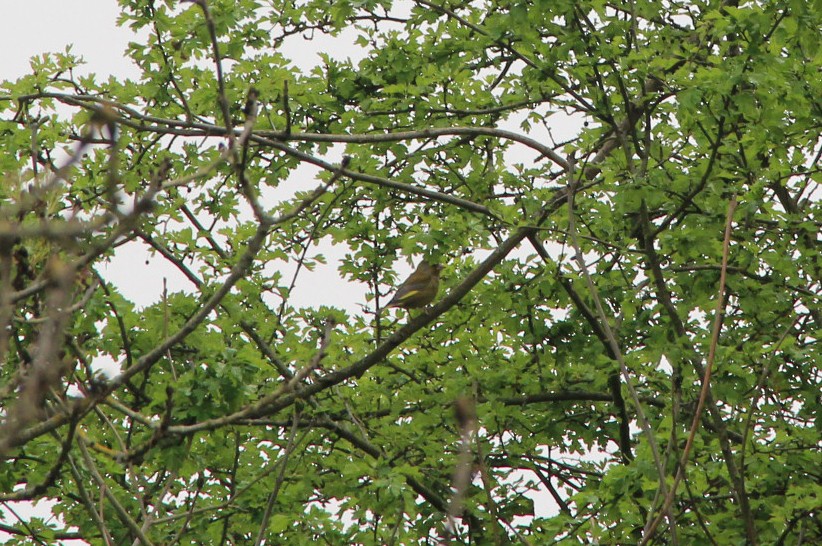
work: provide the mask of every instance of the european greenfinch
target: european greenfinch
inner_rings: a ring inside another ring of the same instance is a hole
[[[416,269],[398,288],[393,298],[385,307],[398,307],[406,309],[417,308],[423,307],[432,302],[438,293],[439,283],[439,275],[443,268],[441,265],[431,265],[425,260],[420,263]]]

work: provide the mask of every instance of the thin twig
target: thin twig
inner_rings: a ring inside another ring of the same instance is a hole
[[[153,542],[149,539],[124,507],[108,488],[103,477],[99,472],[85,445],[85,441],[78,437],[77,444],[84,459],[86,468],[90,473],[99,488],[101,492],[101,499],[106,498],[112,506],[120,519],[125,525],[141,542],[143,546],[153,546]]]
[[[634,404],[637,416],[644,434],[647,439],[658,475],[659,487],[663,494],[667,491],[664,468],[660,456],[655,436],[635,388],[629,371],[622,355],[621,349],[614,333],[611,328],[596,287],[590,273],[577,237],[574,204],[577,180],[574,170],[574,157],[569,155],[568,164],[568,198],[569,229],[570,239],[578,266],[585,279],[596,308],[598,318],[612,353],[616,359],[622,376]],[[674,518],[668,513],[669,525],[673,528],[675,524]]]
[[[705,374],[702,380],[702,387],[688,437],[680,459],[676,475],[673,483],[666,496],[659,514],[646,528],[639,546],[647,545],[661,520],[670,508],[674,500],[677,488],[683,477],[689,456],[700,421],[705,402],[708,396],[711,376],[723,318],[725,288],[730,241],[732,229],[733,215],[737,205],[736,196],[733,196],[728,206],[723,245],[722,266],[721,266],[716,309],[713,323],[711,340]],[[739,496],[745,493],[739,490]]]
[[[461,397],[455,403],[455,413],[460,433],[460,446],[451,485],[453,493],[448,505],[448,509],[446,513],[445,542],[450,541],[451,537],[457,534],[456,520],[462,512],[463,500],[467,489],[470,484],[473,471],[471,444],[477,429],[477,419],[474,401],[467,397]]]
[[[294,451],[296,435],[300,418],[300,411],[294,411],[292,426],[286,446],[280,462],[280,471],[277,476],[273,490],[269,495],[257,538],[255,542],[255,546],[260,546],[263,542],[265,538],[269,520],[271,515],[284,479],[288,461],[290,454]]]

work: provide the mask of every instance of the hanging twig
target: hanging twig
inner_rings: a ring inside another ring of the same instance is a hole
[[[724,311],[724,298],[730,240],[732,229],[733,214],[737,205],[736,196],[733,196],[728,206],[723,245],[722,266],[721,266],[717,300],[707,364],[705,368],[705,374],[702,380],[702,387],[692,422],[691,429],[681,456],[674,481],[665,498],[659,514],[644,531],[642,540],[639,546],[643,546],[650,541],[663,516],[671,507],[679,484],[684,476],[684,472],[700,421],[702,412],[710,389],[710,382]]]

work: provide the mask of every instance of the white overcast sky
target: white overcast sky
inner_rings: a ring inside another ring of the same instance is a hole
[[[13,80],[30,72],[30,57],[49,52],[62,52],[70,45],[72,53],[84,59],[86,63],[78,72],[82,74],[95,73],[101,81],[112,75],[123,78],[139,78],[139,72],[124,54],[128,43],[137,39],[128,28],[118,27],[116,23],[120,8],[115,0],[87,0],[76,2],[61,0],[32,0],[24,2],[12,2],[7,0],[0,3],[0,21],[6,22],[0,36],[0,80]],[[169,264],[159,258],[150,259],[143,246],[135,243],[120,248],[109,267],[104,268],[106,277],[113,281],[127,298],[142,306],[159,301],[165,279],[170,291],[192,289],[191,285]],[[303,306],[334,305],[356,312],[365,301],[365,286],[334,286],[340,281],[336,271],[338,262],[344,255],[345,247],[322,248],[329,265],[312,272],[302,270],[294,295]],[[331,46],[319,39],[308,41],[298,37],[284,47],[284,53],[291,56],[300,67],[318,63],[317,52],[326,50],[345,55],[357,55],[352,34],[338,38],[338,42],[349,41],[350,47]],[[280,264],[289,283],[294,270],[289,264]],[[182,4],[178,9],[192,9],[191,4]],[[299,291],[302,286],[311,288]]]
[[[22,1],[0,0],[0,21],[4,22],[0,38],[0,80],[15,79],[29,72],[29,58],[47,52],[60,52],[70,45],[73,53],[83,58],[86,64],[78,73],[95,73],[101,81],[111,75],[123,78],[139,78],[139,73],[124,54],[129,41],[138,40],[128,28],[119,28],[116,23],[120,8],[115,0],[34,0]],[[125,296],[139,305],[147,305],[158,301],[162,293],[163,279],[167,279],[169,290],[192,289],[191,285],[171,266],[159,259],[153,259],[147,264],[147,255],[139,245],[129,245],[119,251],[105,275],[117,284]],[[305,306],[332,305],[356,312],[365,301],[365,286],[341,286],[335,267],[346,251],[344,247],[324,248],[323,253],[328,260],[328,266],[312,272],[302,270],[294,297]],[[296,35],[281,51],[303,70],[319,62],[318,51],[324,51],[338,58],[352,57],[356,59],[362,56],[362,50],[354,45],[355,31],[343,31],[336,39],[318,36],[310,41]],[[551,118],[553,138],[561,141],[575,135],[581,127],[581,122],[558,112]],[[534,151],[515,146],[511,150],[509,160],[528,164],[536,158]],[[410,7],[408,3],[398,0],[392,10],[393,15],[406,15]],[[535,125],[530,136],[548,142],[548,132]],[[411,264],[397,264],[399,278],[412,270]],[[512,119],[500,127],[519,132],[518,124]],[[311,182],[312,176],[301,171],[300,180]],[[179,4],[176,9],[198,9],[190,4]],[[292,271],[284,264],[284,278],[290,279]],[[299,287],[311,287],[303,291]]]
[[[7,22],[0,35],[0,80],[13,80],[29,72],[29,58],[48,52],[62,52],[70,45],[72,53],[84,59],[86,63],[79,73],[95,73],[101,81],[112,75],[122,78],[139,78],[140,74],[124,54],[129,41],[143,41],[131,33],[130,29],[116,26],[119,8],[115,0],[87,0],[72,2],[58,0],[0,1],[0,21]],[[168,262],[158,257],[151,258],[142,243],[131,243],[119,248],[111,263],[101,269],[105,276],[118,287],[125,297],[141,307],[160,301],[165,282],[169,291],[190,290],[194,287]],[[327,260],[327,265],[310,272],[302,268],[291,299],[302,306],[330,305],[357,313],[366,302],[366,285],[345,282],[338,277],[337,266],[348,250],[342,245],[334,246],[323,244],[320,250]],[[338,58],[362,58],[363,51],[354,44],[355,32],[347,29],[334,39],[318,35],[309,41],[298,34],[280,50],[304,71],[320,62],[318,52],[324,51]],[[554,139],[563,140],[577,133],[582,124],[558,111],[551,119]],[[290,194],[296,189],[304,190],[314,188],[313,174],[317,170],[310,167],[298,173],[299,183],[281,185]],[[537,157],[533,150],[513,146],[508,160],[527,164]],[[282,271],[285,284],[289,284],[294,273],[294,265],[275,261],[269,268]],[[400,260],[396,266],[398,278],[402,278],[412,270],[413,265]],[[392,15],[406,15],[410,4],[399,0],[392,9]],[[530,136],[548,142],[548,133],[543,129],[535,125]],[[517,123],[513,119],[500,127],[519,132]],[[198,9],[190,4],[179,4],[176,9]],[[531,249],[521,248],[515,254],[531,254]],[[325,158],[336,162],[337,157],[332,156]]]
[[[64,0],[37,0],[17,1],[5,0],[0,5],[0,19],[4,22],[0,38],[0,79],[5,80],[16,78],[29,71],[29,58],[40,53],[62,51],[72,43],[72,52],[85,58],[88,63],[88,70],[102,74],[133,75],[137,74],[124,59],[123,53],[130,38],[129,30],[116,27],[115,21],[120,9],[115,0],[86,0],[75,2],[68,2]]]

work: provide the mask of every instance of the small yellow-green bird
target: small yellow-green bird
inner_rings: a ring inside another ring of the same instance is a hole
[[[416,269],[397,289],[396,293],[390,302],[386,306],[387,308],[396,307],[407,309],[423,307],[432,302],[438,293],[439,283],[439,275],[443,268],[443,265],[431,265],[427,261],[423,260]]]

